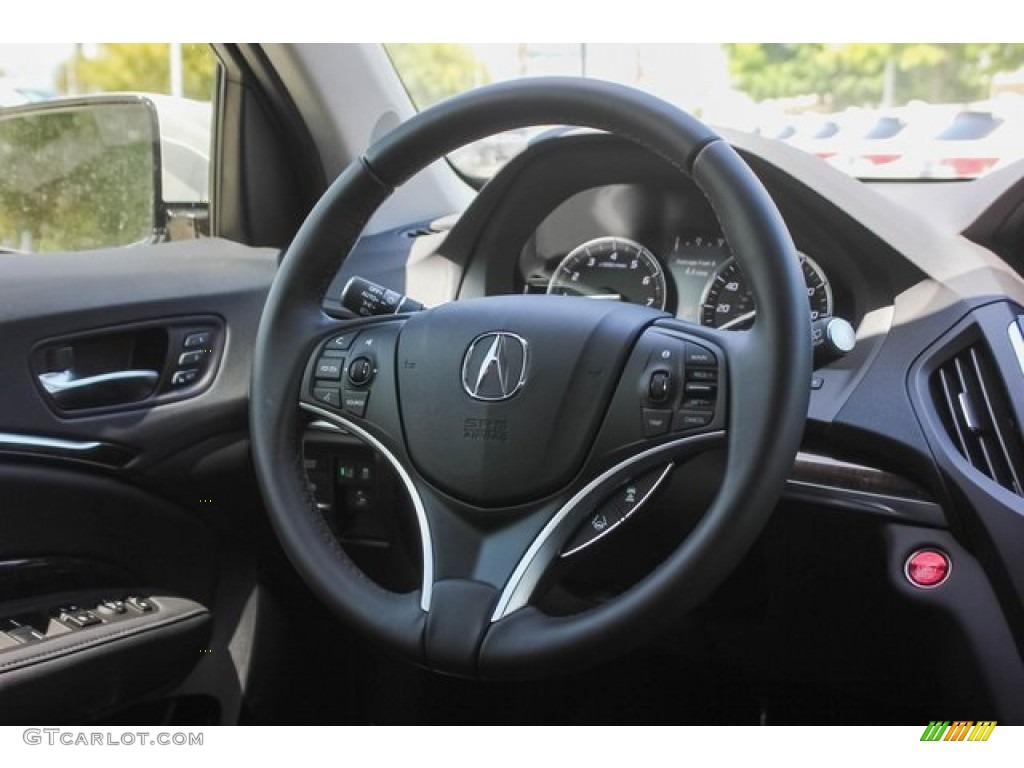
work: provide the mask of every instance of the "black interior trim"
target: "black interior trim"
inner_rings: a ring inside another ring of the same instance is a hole
[[[223,66],[218,112],[214,178],[213,232],[217,235],[253,245],[286,246],[308,212],[326,189],[328,182],[317,146],[293,101],[260,46],[255,44],[214,44],[214,49]]]
[[[88,627],[36,642],[5,649],[0,657],[0,723],[11,724],[45,721],[63,723],[85,719],[150,692],[167,688],[179,681],[194,667],[209,636],[211,625],[209,611],[196,601],[169,595],[157,595],[149,598],[158,607],[153,613],[132,615],[117,622]],[[106,598],[106,593],[65,593],[0,605],[0,614],[6,615],[36,608],[45,612],[68,603],[88,605]]]
[[[135,457],[136,452],[129,448],[105,442],[86,440],[72,440],[23,434],[0,433],[0,454],[34,458],[53,459],[70,462],[91,464],[112,469],[122,468]]]

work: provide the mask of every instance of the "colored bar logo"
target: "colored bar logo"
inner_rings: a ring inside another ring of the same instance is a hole
[[[987,741],[998,722],[994,721],[953,721],[930,721],[920,739],[922,741]]]

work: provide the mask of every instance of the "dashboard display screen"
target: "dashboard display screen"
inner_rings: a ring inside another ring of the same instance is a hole
[[[723,264],[732,258],[724,237],[716,237],[696,235],[688,238],[679,237],[675,239],[673,250],[667,256],[668,269],[674,280],[677,294],[677,302],[676,315],[681,319],[699,323],[702,312],[702,304],[707,287]]]

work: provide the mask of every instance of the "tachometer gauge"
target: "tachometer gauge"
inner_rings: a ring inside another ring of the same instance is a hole
[[[667,297],[667,283],[660,262],[647,248],[630,239],[618,237],[602,237],[587,242],[575,248],[559,263],[548,284],[547,293],[629,302],[659,309],[665,309]]]
[[[701,324],[722,329],[741,329],[751,327],[756,313],[753,295],[737,261],[733,257],[721,266],[707,286],[701,305]],[[807,288],[811,321],[833,314],[833,298],[830,284],[825,274],[817,263],[807,256],[800,254],[800,262]]]

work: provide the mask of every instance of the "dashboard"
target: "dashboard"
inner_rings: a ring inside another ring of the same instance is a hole
[[[364,237],[328,290],[324,308],[328,313],[341,311],[336,298],[349,277],[361,274],[432,307],[456,299],[515,294],[554,294],[608,301],[625,301],[659,308],[681,320],[718,329],[741,331],[755,322],[757,307],[742,270],[743,255],[734,253],[711,206],[694,181],[629,141],[598,133],[572,133],[539,142],[518,156],[481,190],[461,216]],[[896,297],[926,277],[919,267],[846,210],[754,153],[744,154],[773,197],[793,238],[808,292],[808,311],[816,333],[833,320],[840,320],[855,349],[826,373],[824,392],[814,398],[809,415],[827,422],[839,411],[846,396],[885,337]],[[835,356],[815,356],[817,370],[835,362]]]
[[[585,133],[562,136],[540,142],[516,158],[483,189],[450,229],[437,233],[435,243],[415,243],[424,250],[394,264],[386,283],[430,305],[457,298],[529,293],[549,293],[633,302],[659,308],[684,321],[721,329],[742,330],[755,321],[757,308],[742,271],[743,254],[734,253],[713,210],[695,182],[643,149],[610,135]],[[749,154],[746,158],[770,191],[790,230],[804,272],[811,320],[841,319],[857,337],[880,338],[871,313],[892,306],[895,296],[923,279],[921,270],[859,221],[785,172]],[[376,275],[393,253],[383,235],[359,248],[346,266],[346,274],[369,273],[371,257]]]
[[[994,182],[934,186],[867,185],[839,175],[813,158],[780,155],[771,147],[743,138],[733,143],[770,193],[788,227],[801,262],[811,319],[845,319],[857,339],[846,355],[815,360],[803,443],[770,530],[737,581],[738,609],[726,595],[715,609],[726,624],[744,615],[738,656],[756,669],[765,657],[799,675],[816,675],[826,669],[859,676],[855,660],[867,661],[863,678],[874,688],[880,664],[892,664],[885,675],[921,689],[946,662],[921,656],[892,660],[893,636],[946,635],[953,624],[986,653],[972,657],[981,674],[1022,676],[1024,568],[1019,557],[1024,531],[1020,484],[1011,477],[1022,456],[1020,377],[1024,367],[1024,291],[1019,276],[1024,244],[1024,180],[1004,195]],[[625,301],[655,307],[685,322],[740,333],[756,319],[757,307],[723,227],[694,182],[637,146],[606,134],[572,133],[535,143],[497,174],[456,218],[411,223],[362,238],[329,289],[324,309],[337,314],[336,297],[349,277],[361,275],[431,306],[481,297],[521,294],[560,294],[568,301]],[[677,468],[671,486],[644,516],[569,561],[543,606],[547,611],[573,613],[626,589],[687,531],[713,497],[724,457],[712,455]],[[935,546],[950,554],[959,576],[938,590],[910,587],[904,568],[912,554]],[[1024,712],[1016,687],[992,683],[1007,696],[1006,711]],[[863,628],[879,620],[903,630],[876,636]],[[759,614],[761,604],[779,611],[775,619]],[[983,571],[996,587],[983,587]],[[949,227],[955,211],[961,226]]]

